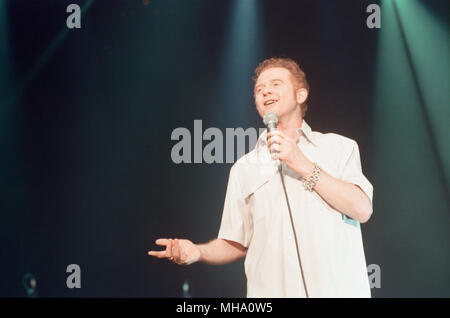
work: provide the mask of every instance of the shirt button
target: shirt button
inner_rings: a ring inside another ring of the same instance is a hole
[[[288,235],[288,239],[291,240],[292,240],[292,236],[290,235]]]

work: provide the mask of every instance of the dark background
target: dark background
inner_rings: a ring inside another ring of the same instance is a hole
[[[417,193],[433,193],[424,197],[405,192],[412,183],[399,175],[396,180],[391,158],[400,166],[415,157],[391,151],[390,161],[375,160],[395,148],[377,146],[389,140],[378,140],[373,127],[383,127],[383,122],[377,121],[377,60],[381,30],[366,27],[366,6],[380,1],[246,1],[205,0],[175,1],[94,1],[83,14],[81,29],[68,30],[65,25],[69,3],[88,4],[83,1],[48,0],[44,1],[2,0],[2,23],[7,26],[2,33],[2,83],[1,150],[0,296],[26,297],[21,277],[31,272],[37,280],[36,295],[48,297],[182,297],[182,282],[190,281],[194,297],[244,297],[247,289],[242,261],[224,266],[195,265],[183,267],[147,256],[147,250],[155,248],[154,239],[161,237],[188,238],[195,242],[205,242],[216,237],[219,228],[230,164],[174,164],[171,159],[171,132],[179,126],[193,131],[194,119],[202,119],[204,130],[209,127],[263,127],[252,100],[252,72],[259,62],[271,56],[287,56],[296,59],[307,74],[311,89],[306,120],[313,130],[338,133],[356,140],[359,145],[364,173],[374,186],[374,213],[370,221],[362,226],[367,264],[378,264],[381,269],[381,289],[371,289],[374,297],[450,297],[450,213],[448,209],[448,178],[434,177],[435,183],[425,184],[414,178]],[[421,1],[424,8],[448,27],[448,3],[444,1]],[[80,264],[82,288],[70,290],[66,286],[66,266],[73,263]],[[450,163],[443,160],[437,165],[432,148],[428,157],[429,163],[405,172],[406,176],[427,174],[428,168],[437,171]],[[390,221],[400,211],[404,217],[397,224]],[[402,195],[402,205],[396,195]]]

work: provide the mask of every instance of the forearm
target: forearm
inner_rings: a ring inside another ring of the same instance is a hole
[[[240,244],[235,242],[229,241],[222,239],[216,239],[204,244],[197,244],[200,250],[200,257],[199,261],[209,264],[216,265],[221,265],[230,263],[239,259],[245,256],[247,249]]]
[[[353,184],[336,178],[330,175],[326,171],[321,170],[319,178],[314,188],[315,191],[331,206],[336,210],[362,223],[364,223],[368,221],[372,213],[372,205],[370,200],[366,194],[357,186]],[[310,175],[313,169],[313,162],[304,167],[302,174],[307,177]]]

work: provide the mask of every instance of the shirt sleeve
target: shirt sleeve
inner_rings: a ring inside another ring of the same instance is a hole
[[[346,161],[343,168],[342,177],[344,181],[350,182],[360,187],[362,190],[368,197],[372,204],[373,194],[373,187],[367,178],[363,174],[361,165],[359,149],[358,144],[352,140],[352,148],[351,146],[350,154],[346,156]]]
[[[373,200],[373,187],[367,178],[363,174],[361,165],[359,149],[358,144],[352,140],[352,146],[350,149],[350,154],[345,155],[346,160],[343,169],[342,176],[342,180],[352,183],[358,186],[367,196],[372,204]],[[343,221],[349,224],[353,225],[358,226],[357,221],[349,217],[344,214],[342,214]]]
[[[236,169],[232,168],[230,172],[222,217],[218,238],[234,241],[239,243],[245,247],[249,246],[251,238],[253,234],[253,225],[249,207],[245,199],[242,194],[241,184],[236,173]]]

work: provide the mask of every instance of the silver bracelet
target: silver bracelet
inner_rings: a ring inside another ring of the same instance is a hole
[[[303,183],[306,190],[312,192],[319,178],[321,169],[320,168],[317,164],[318,163],[314,163],[314,168],[310,177],[306,178],[303,179]]]

